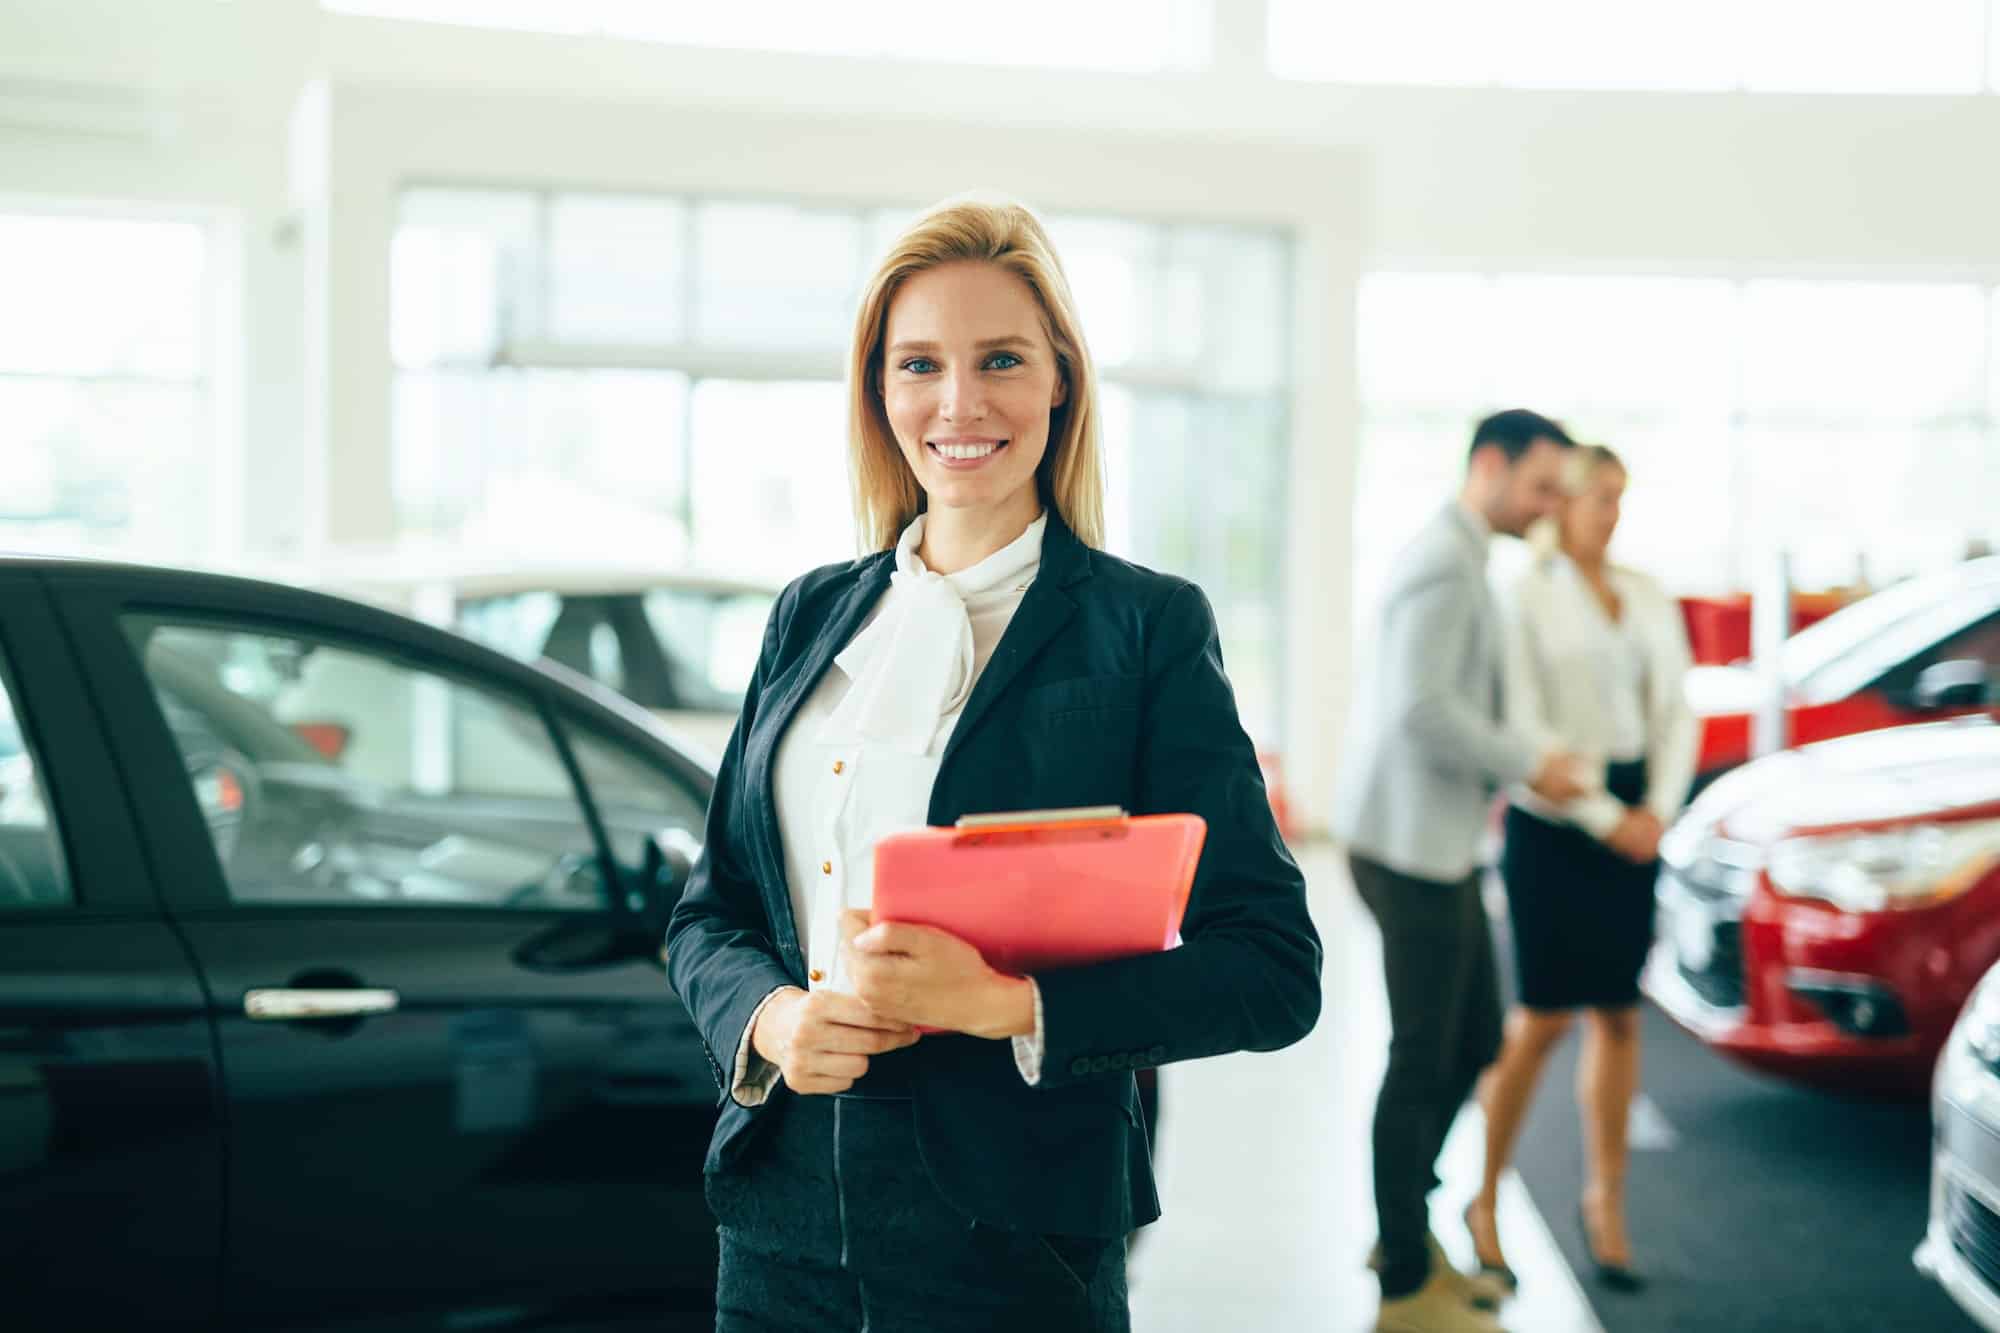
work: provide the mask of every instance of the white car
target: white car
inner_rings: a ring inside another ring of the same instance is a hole
[[[1926,1234],[1914,1257],[1917,1268],[1934,1279],[1975,1322],[1991,1333],[2000,1333],[2000,965],[1995,966],[1972,993],[1938,1060],[1933,1086],[1933,1162],[1930,1212]]]
[[[754,581],[682,570],[586,565],[524,565],[518,568],[453,568],[419,571],[349,568],[320,573],[315,582],[454,629],[472,639],[522,660],[549,659],[626,696],[654,713],[678,740],[718,757],[738,716],[777,588]]]

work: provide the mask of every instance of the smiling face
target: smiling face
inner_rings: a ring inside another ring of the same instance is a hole
[[[996,517],[1018,513],[1024,527],[1040,511],[1035,476],[1048,445],[1052,410],[1066,401],[1067,384],[1045,330],[1040,304],[1026,281],[996,264],[962,260],[922,271],[905,281],[892,300],[885,320],[880,386],[889,425],[932,510],[984,511]]]

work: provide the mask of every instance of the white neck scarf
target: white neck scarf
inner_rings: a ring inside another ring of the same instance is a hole
[[[1038,518],[1013,542],[972,567],[952,575],[940,575],[928,569],[917,555],[927,516],[919,514],[901,536],[895,552],[895,571],[880,613],[835,659],[853,684],[826,723],[823,740],[878,743],[918,756],[927,753],[941,721],[961,710],[972,689],[975,648],[967,602],[992,593],[1007,594],[1031,581],[1038,568],[1047,515]]]

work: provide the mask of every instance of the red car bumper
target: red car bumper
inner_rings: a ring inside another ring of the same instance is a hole
[[[1715,1050],[1748,1067],[1800,1082],[1847,1091],[1918,1097],[1926,1093],[1936,1057],[1968,994],[2000,954],[2000,875],[1990,875],[1972,890],[1937,906],[1865,914],[1849,913],[1822,903],[1782,898],[1759,873],[1746,897],[1718,894],[1667,869],[1660,883],[1661,939],[1647,972],[1646,990],[1668,1015]]]

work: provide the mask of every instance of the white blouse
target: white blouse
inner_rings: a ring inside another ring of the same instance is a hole
[[[1602,840],[1614,831],[1626,807],[1601,787],[1601,764],[1644,758],[1648,765],[1645,805],[1666,824],[1677,816],[1695,772],[1699,729],[1684,694],[1691,658],[1679,605],[1653,580],[1632,570],[1611,566],[1606,574],[1621,603],[1621,616],[1615,621],[1570,559],[1558,553],[1538,560],[1515,584],[1507,598],[1508,648],[1505,688],[1507,722],[1533,736],[1543,748],[1562,747],[1597,767],[1599,786],[1573,801],[1554,805],[1521,788],[1509,794],[1514,803],[1542,817],[1570,822]]]
[[[775,757],[774,790],[791,903],[812,989],[852,990],[840,949],[841,912],[872,906],[873,849],[883,835],[924,827],[942,755],[970,694],[1038,571],[1047,517],[1038,518],[1012,543],[963,572],[938,576],[917,557],[926,519],[920,514],[899,539],[890,587],[787,727]],[[745,1106],[763,1102],[778,1073],[749,1050],[754,1013],[738,1052],[732,1095]],[[1014,1038],[1017,1062],[1030,1083],[1040,1078],[1039,995],[1036,1038]]]

